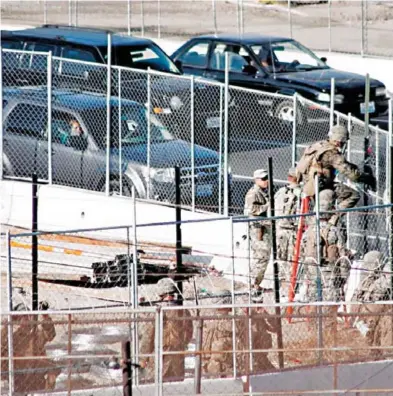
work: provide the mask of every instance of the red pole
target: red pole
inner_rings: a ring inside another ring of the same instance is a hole
[[[297,233],[296,242],[294,252],[294,258],[292,268],[291,279],[289,291],[289,302],[293,302],[295,295],[295,290],[297,275],[300,253],[300,249],[303,232],[305,220],[305,216],[301,216],[299,222]],[[301,214],[308,213],[309,209],[309,197],[302,198],[301,209]],[[289,316],[288,320],[291,324],[291,318],[290,316],[293,312],[293,306],[288,306],[287,313]]]

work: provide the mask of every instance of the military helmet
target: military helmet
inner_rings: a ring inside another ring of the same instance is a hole
[[[177,292],[177,289],[175,284],[174,281],[169,278],[162,278],[164,279],[160,279],[157,284],[159,297],[160,296],[174,294]]]
[[[349,138],[349,134],[347,128],[344,128],[346,127],[339,125],[335,125],[337,126],[333,126],[330,132],[329,136],[331,141],[337,141],[343,143],[347,142]]]
[[[365,266],[369,269],[379,269],[383,267],[383,256],[381,252],[377,251],[371,251],[367,253],[366,253],[363,259]]]
[[[334,209],[335,194],[333,190],[324,190],[319,193],[319,210],[323,212],[330,211]]]

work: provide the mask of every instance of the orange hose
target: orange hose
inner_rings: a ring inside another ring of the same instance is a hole
[[[294,258],[292,268],[291,279],[290,283],[288,301],[293,303],[295,295],[295,290],[299,261],[300,253],[300,249],[303,232],[305,220],[305,216],[301,216],[299,221],[294,252]],[[301,214],[308,213],[309,209],[309,197],[302,198],[301,209]],[[290,316],[293,312],[293,306],[287,306],[287,314],[289,315],[288,320],[291,324],[291,318]]]

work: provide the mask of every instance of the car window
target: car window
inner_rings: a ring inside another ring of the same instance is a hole
[[[64,58],[69,59],[90,62],[96,62],[96,60],[93,53],[86,50],[68,47],[64,47],[61,54],[62,58],[61,67],[60,69],[62,74],[73,75],[79,75],[84,76],[85,72],[88,71],[88,67],[85,65],[73,62],[67,62]]]
[[[4,49],[20,49],[22,48],[22,44],[20,41],[16,41],[6,40],[2,39],[1,42],[1,47]]]
[[[239,45],[227,44],[220,43],[215,45],[212,56],[211,63],[211,68],[217,70],[225,71],[225,54],[228,53],[229,57],[229,70],[232,72],[237,72],[242,73],[244,66],[249,65],[249,56],[247,52],[243,47]]]
[[[20,53],[8,52],[2,52],[3,58],[2,57],[3,65],[6,68],[11,68],[16,67],[19,65],[19,61]],[[22,42],[20,41],[10,41],[4,40],[2,39],[1,43],[1,47],[4,49],[9,49],[18,50],[22,49]]]
[[[267,43],[262,45],[252,45],[251,48],[259,60],[262,66],[263,66],[270,71],[281,72],[292,72],[308,70],[328,68],[316,55],[296,41],[282,41],[280,42]]]
[[[7,133],[30,136],[42,138],[44,134],[44,130],[46,122],[47,116],[47,111],[45,107],[38,106],[24,103],[20,103],[14,107],[8,116],[6,120],[6,129]]]
[[[21,67],[26,68],[37,69],[42,70],[47,68],[47,56],[43,54],[34,54],[34,52],[51,52],[55,54],[56,47],[53,45],[40,43],[36,43],[28,42],[25,47],[25,51],[33,51],[33,53],[24,53],[21,57]]]
[[[71,136],[87,137],[85,133],[79,121],[76,117],[69,113],[65,112],[57,111],[52,112],[52,142],[57,143],[64,145],[69,145],[69,140]],[[46,127],[46,135],[48,134],[48,130]]]
[[[208,53],[209,47],[209,43],[205,42],[206,43],[198,43],[190,47],[179,59],[185,66],[198,67],[205,67],[207,64]]]
[[[116,65],[146,70],[150,68],[154,70],[171,73],[180,74],[179,71],[172,61],[158,46],[152,45],[146,46],[120,46],[116,47]]]

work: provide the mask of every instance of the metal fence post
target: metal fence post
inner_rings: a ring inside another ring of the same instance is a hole
[[[291,0],[288,0],[288,18],[289,28],[289,32],[290,38],[293,38],[292,23],[291,5]]]
[[[2,62],[3,52],[1,48],[0,50],[0,105],[1,103],[0,112],[0,159],[1,157],[0,164],[0,180],[4,179],[3,178],[3,126],[3,76],[2,69],[3,71]]]
[[[235,304],[235,270],[234,247],[234,241],[233,220],[232,216],[229,220],[230,239],[231,249],[232,277],[231,287],[232,299],[232,313],[233,317],[232,322],[232,337],[233,359],[233,377],[236,378],[237,376],[236,353],[236,326],[235,319],[236,311],[234,306]]]
[[[122,88],[121,79],[122,77],[121,72],[121,68],[119,68],[118,71],[118,130],[119,140],[118,144],[119,150],[118,154],[119,162],[119,184],[120,196],[124,195],[123,194],[123,187],[122,154]]]
[[[321,249],[320,216],[320,211],[319,188],[319,179],[317,174],[314,179],[315,193],[315,214],[316,236],[316,247],[317,269],[317,280],[316,278],[317,287],[318,303],[322,302],[322,296],[321,263]],[[318,313],[318,347],[319,363],[322,364],[322,359],[323,355],[322,348],[323,344],[322,311],[322,306],[318,305],[317,309]]]
[[[128,34],[130,37],[131,33],[131,0],[127,0],[127,20]]]
[[[190,85],[191,83],[191,89],[190,96],[191,94],[190,103],[190,107],[191,115],[190,113],[191,121],[190,119],[191,125],[191,182],[192,204],[192,211],[195,211],[195,123],[195,108],[194,110],[195,102],[195,95],[194,76],[191,76]]]
[[[147,73],[147,178],[148,176],[147,183],[147,199],[150,199],[150,192],[151,184],[150,175],[151,153],[151,122],[150,118],[151,106],[151,77],[150,68],[148,68]]]
[[[351,163],[351,140],[352,122],[352,115],[350,112],[348,115],[348,122],[347,127],[349,135],[349,139],[347,143],[347,161]],[[346,245],[347,249],[350,249],[350,214],[348,213],[347,212],[346,217],[347,237]]]
[[[335,95],[335,78],[332,78],[331,80],[330,99],[330,130],[331,130],[334,124],[334,113]]]
[[[144,0],[141,0],[141,11],[140,9],[141,13],[141,35],[143,38],[145,33],[144,18]]]
[[[163,347],[163,340],[164,324],[164,320],[163,315],[164,317],[164,312],[162,308],[161,308],[160,312],[159,321],[159,333],[160,341],[159,345],[160,349],[159,354],[159,376],[158,374],[159,382],[159,391],[158,396],[163,396],[163,372],[162,367],[163,369],[163,363],[164,355],[162,345]]]
[[[12,298],[12,272],[11,249],[11,244],[10,231],[8,230],[6,231],[7,251],[7,263],[8,267],[7,274],[7,286],[8,310],[10,313],[8,316],[8,374],[8,378],[9,396],[12,396],[14,387],[13,378],[14,373],[13,349],[13,342],[12,317],[11,313],[13,309]]]
[[[223,111],[223,88],[221,84],[220,87],[220,106],[219,104],[220,112],[220,119],[219,140],[219,185],[218,187],[219,191],[218,196],[219,214],[222,214],[222,193],[223,163],[223,117],[222,119]]]
[[[298,108],[297,104],[298,100],[298,95],[296,92],[293,97],[293,107],[294,111],[292,130],[292,167],[295,167],[296,163],[297,155],[297,138],[296,140],[297,134],[297,114]]]
[[[160,383],[160,374],[161,368],[160,370],[161,353],[160,355],[161,349],[160,319],[161,315],[161,308],[157,307],[155,314],[155,332],[154,361],[155,372],[154,373],[154,380],[156,388],[155,391],[155,395],[158,396],[160,395],[161,388]],[[146,359],[146,357],[143,358]]]
[[[110,141],[111,131],[111,52],[112,46],[111,41],[111,35],[109,32],[107,35],[107,96],[107,110],[106,141],[106,177],[105,188],[106,196],[109,196],[110,190],[110,147],[111,139]]]
[[[157,20],[158,18],[157,25],[157,31],[158,39],[162,38],[161,37],[161,0],[157,0],[157,14],[158,12]]]
[[[47,92],[48,110],[47,123],[48,127],[47,131],[48,145],[48,176],[49,184],[52,184],[53,180],[52,157],[52,53],[50,50],[47,57]]]
[[[213,14],[213,20],[214,32],[217,36],[218,31],[217,30],[217,17],[216,4],[216,0],[212,0]]]
[[[229,55],[227,51],[225,54],[225,80],[224,103],[224,164],[224,216],[228,216],[229,210],[229,198],[228,194],[229,188],[229,181],[228,177],[229,173],[229,163],[228,159],[229,145],[229,113],[228,115],[229,109]]]

